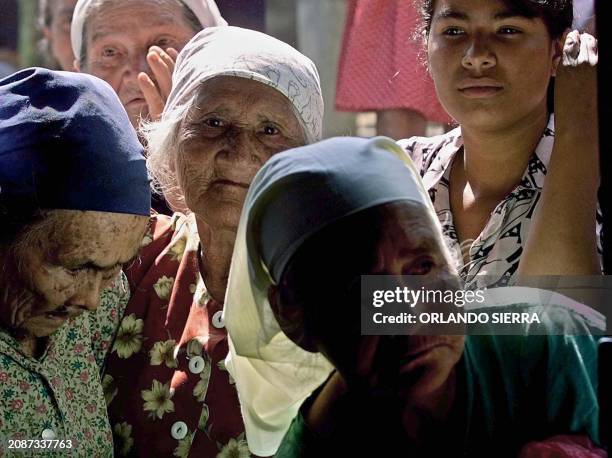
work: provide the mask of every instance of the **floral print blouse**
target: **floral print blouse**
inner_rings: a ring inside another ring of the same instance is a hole
[[[98,309],[92,313],[87,312],[69,320],[49,337],[49,343],[43,355],[37,359],[25,355],[11,335],[0,328],[0,457],[29,456],[68,456],[108,458],[113,456],[112,435],[107,415],[100,373],[129,297],[128,282],[122,273],[111,288],[103,291]],[[42,439],[56,442],[43,443]]]
[[[520,183],[497,205],[479,236],[474,240],[459,241],[454,225],[450,204],[450,177],[451,165],[456,155],[463,147],[461,128],[457,128],[443,135],[432,137],[414,137],[398,142],[412,159],[420,172],[426,189],[433,203],[446,240],[455,259],[458,269],[468,286],[484,287],[493,285],[500,286],[512,285],[529,229],[534,210],[542,190],[554,142],[554,117],[551,114],[548,125],[531,157]],[[598,211],[597,220],[598,246],[601,255],[601,215]]]
[[[199,239],[194,217],[176,213],[173,217],[154,215],[138,260],[126,271],[132,294],[109,359],[104,377],[110,419],[114,435],[116,456],[163,457],[249,457],[237,395],[233,381],[223,365],[228,351],[227,334],[221,317],[223,305],[209,296],[200,274],[198,259]]]

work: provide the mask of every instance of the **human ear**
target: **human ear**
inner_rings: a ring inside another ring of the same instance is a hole
[[[563,50],[567,35],[571,31],[568,28],[562,35],[562,36],[558,38],[553,40],[552,45],[553,49],[552,58],[552,63],[551,76],[556,78],[556,73],[561,61],[563,53]]]
[[[268,289],[268,301],[281,330],[291,341],[303,349],[309,352],[317,352],[318,349],[313,340],[309,336],[304,321],[304,314],[302,306],[297,304],[286,304],[282,302],[280,288],[271,285]]]
[[[271,285],[268,289],[268,300],[271,308],[282,330],[291,338],[290,334],[294,332],[297,326],[301,326],[302,324],[303,314],[300,306],[289,304],[283,304],[281,298],[280,290],[276,285]]]

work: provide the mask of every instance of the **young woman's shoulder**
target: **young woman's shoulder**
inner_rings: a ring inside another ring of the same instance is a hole
[[[406,139],[399,140],[398,143],[415,164],[422,174],[427,170],[434,159],[444,152],[456,152],[462,145],[461,129],[458,127],[448,132],[443,134],[430,137],[419,137],[417,136]]]

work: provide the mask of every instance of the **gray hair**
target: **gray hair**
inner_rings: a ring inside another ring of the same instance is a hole
[[[176,178],[175,162],[185,140],[194,133],[183,129],[185,119],[197,114],[200,101],[207,91],[202,89],[204,83],[217,77],[227,77],[251,80],[272,88],[285,98],[301,128],[303,143],[310,143],[319,139],[322,131],[323,102],[317,68],[311,60],[289,45],[260,32],[228,26],[207,28],[198,33],[183,49],[178,56],[173,76],[173,86],[160,121],[144,125],[141,130],[148,143],[148,155],[147,164],[155,192],[162,192],[172,208],[186,210],[185,200]]]
[[[52,10],[54,5],[57,0],[39,0],[38,5],[39,9],[38,10],[38,27],[41,29],[45,27],[50,27],[53,17],[52,16]]]
[[[187,116],[192,104],[184,106],[181,110],[175,110],[169,113],[165,113],[162,119],[158,121],[144,121],[140,127],[140,132],[145,140],[147,152],[147,167],[151,180],[151,185],[153,192],[164,196],[171,208],[176,211],[188,212],[183,193],[178,183],[176,176],[174,162],[177,155],[181,153],[182,146],[181,135],[181,129],[183,118]]]
[[[185,202],[185,198],[177,180],[175,168],[175,158],[181,154],[185,137],[190,137],[190,133],[183,129],[184,122],[188,122],[197,112],[199,98],[203,95],[202,91],[198,90],[189,103],[180,106],[165,113],[159,121],[145,121],[141,124],[139,133],[144,137],[147,151],[147,167],[151,180],[151,185],[153,192],[163,195],[172,209],[186,213],[190,212]],[[300,125],[303,137],[306,143],[314,141],[310,137],[302,119],[293,103],[287,99],[293,113]],[[207,82],[205,81],[200,84],[200,89]]]
[[[81,53],[77,57],[79,65],[82,67],[87,58],[87,30],[90,18],[97,15],[104,9],[116,6],[117,5],[125,5],[126,0],[93,0],[88,6],[85,12],[85,20],[83,24]],[[181,0],[148,0],[159,5],[173,5],[181,7],[186,24],[196,33],[202,29],[202,26],[199,20],[191,9]]]

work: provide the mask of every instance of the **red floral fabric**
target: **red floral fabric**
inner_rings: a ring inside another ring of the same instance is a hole
[[[194,218],[176,214],[172,218],[161,215],[152,217],[150,230],[144,240],[140,258],[126,271],[130,284],[131,296],[106,368],[105,381],[109,415],[115,438],[116,456],[204,457],[249,456],[236,391],[223,362],[228,350],[227,335],[221,319],[222,305],[209,296],[198,269],[198,252],[199,240]]]

